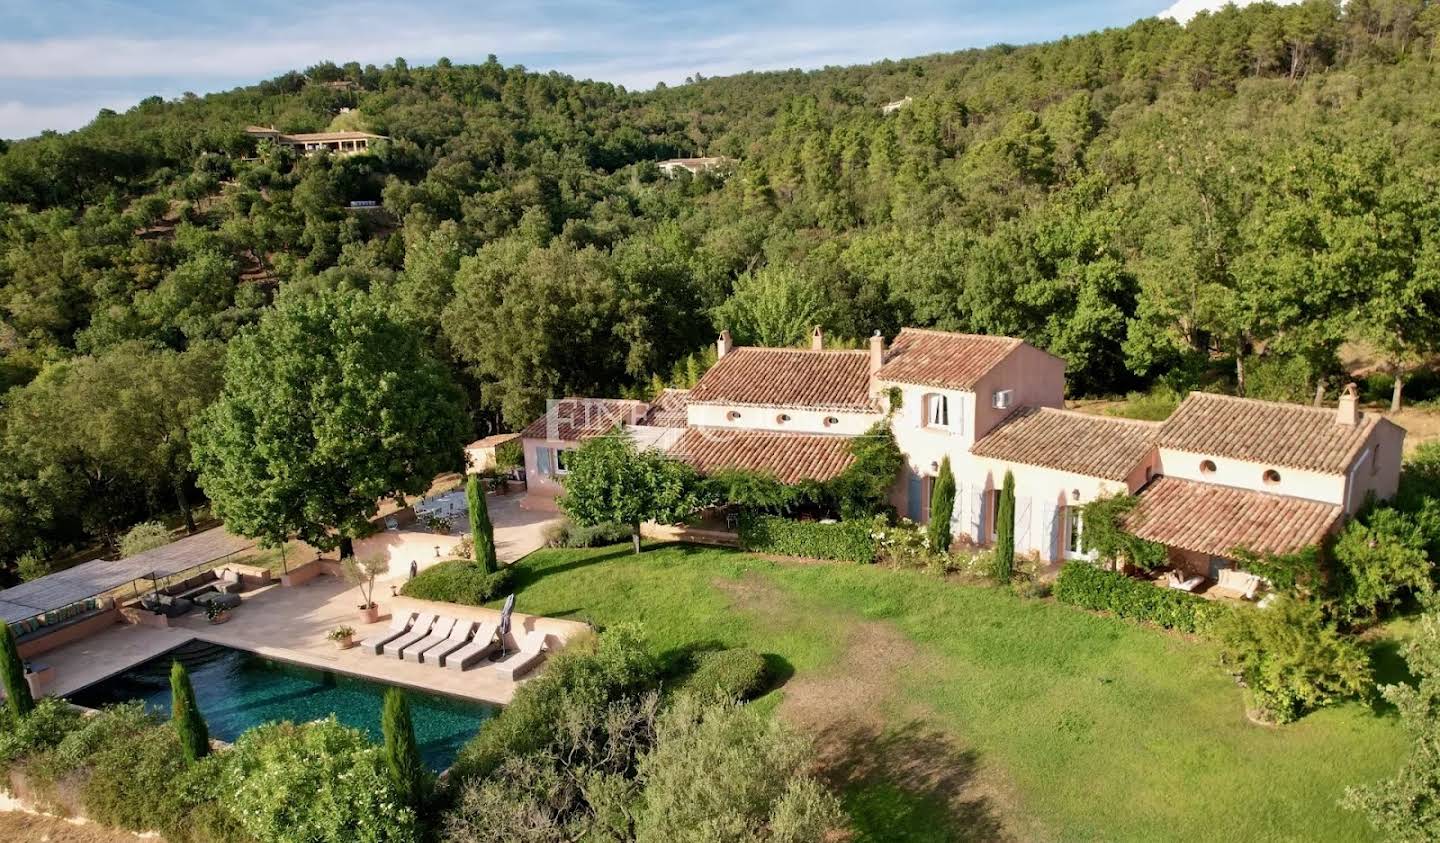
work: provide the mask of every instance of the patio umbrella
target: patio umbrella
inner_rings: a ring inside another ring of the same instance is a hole
[[[505,636],[510,632],[511,626],[511,621],[515,600],[515,596],[512,592],[507,598],[503,606],[498,631],[501,646],[500,655],[502,659],[506,653],[505,644]]]

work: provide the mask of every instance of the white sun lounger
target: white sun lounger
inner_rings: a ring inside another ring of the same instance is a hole
[[[429,635],[415,643],[406,647],[401,654],[402,660],[424,663],[426,651],[441,644],[447,640],[452,633],[457,623],[456,619],[452,617],[439,616],[431,628]]]
[[[401,658],[406,647],[409,647],[427,636],[437,617],[434,613],[419,613],[409,630],[402,635],[389,642],[381,652],[387,655],[393,653],[397,658]]]
[[[392,616],[390,624],[386,630],[363,640],[360,645],[363,650],[377,655],[382,652],[385,645],[405,634],[415,616],[414,612],[396,613]]]
[[[480,624],[474,621],[458,620],[448,638],[425,652],[424,663],[444,667],[446,657],[467,645],[472,638]]]
[[[495,635],[499,625],[491,620],[479,623],[479,628],[468,643],[456,650],[439,658],[437,663],[443,668],[462,671],[489,655],[496,646]]]
[[[518,651],[496,665],[496,671],[500,678],[514,681],[533,668],[542,660],[547,637],[544,632],[535,630],[530,632],[519,642]]]

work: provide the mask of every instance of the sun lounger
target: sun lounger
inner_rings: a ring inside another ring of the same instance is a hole
[[[474,621],[459,620],[455,625],[449,637],[444,641],[426,651],[424,663],[443,667],[447,656],[466,646],[474,635],[480,624]]]
[[[457,623],[456,619],[452,617],[439,616],[435,621],[428,635],[416,642],[406,647],[400,655],[402,660],[424,663],[426,651],[446,641],[452,633]]]
[[[391,621],[386,630],[363,640],[360,644],[361,650],[377,655],[382,653],[386,645],[403,635],[408,631],[415,616],[415,612],[402,613],[398,612],[392,615]]]
[[[1187,592],[1192,592],[1204,582],[1204,578],[1198,575],[1187,577],[1184,571],[1175,570],[1166,573],[1164,580],[1166,585],[1170,588]]]
[[[412,624],[406,632],[386,644],[385,649],[381,652],[387,655],[394,654],[397,659],[403,657],[404,650],[427,636],[437,617],[434,613],[419,613]]]
[[[500,678],[514,681],[533,668],[542,660],[546,641],[546,633],[537,630],[529,632],[519,643],[518,651],[501,662],[496,664],[496,671]]]
[[[460,671],[468,668],[490,654],[496,646],[495,635],[499,624],[492,621],[480,622],[478,629],[468,643],[456,650],[439,658],[437,662],[443,668]]]

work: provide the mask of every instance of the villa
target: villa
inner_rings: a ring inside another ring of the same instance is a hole
[[[681,170],[687,171],[692,175],[700,175],[701,173],[715,171],[730,167],[736,163],[733,159],[722,156],[710,156],[708,157],[698,157],[669,159],[657,162],[656,166],[665,175],[672,178]]]
[[[1347,387],[1335,408],[1321,408],[1192,392],[1166,421],[1151,423],[1064,410],[1065,361],[1018,339],[904,328],[890,345],[878,333],[863,350],[826,350],[818,326],[809,349],[736,347],[727,331],[717,339],[717,362],[690,391],[668,390],[653,402],[566,398],[523,431],[529,508],[552,509],[566,471],[565,451],[620,424],[643,446],[660,448],[706,473],[729,467],[768,472],[785,483],[832,480],[851,463],[850,442],[887,416],[907,464],[890,495],[897,512],[923,524],[928,518],[931,491],[942,461],[948,457],[958,486],[952,528],[959,540],[983,547],[993,542],[1000,489],[1007,470],[1016,480],[1016,551],[1051,563],[1081,558],[1082,505],[1121,492],[1140,498],[1126,524],[1137,536],[1164,544],[1174,567],[1196,577],[1220,578],[1236,548],[1282,554],[1320,543],[1371,498],[1388,499],[1397,489],[1405,430],[1380,416],[1360,411],[1354,386]]]
[[[356,131],[347,131],[291,134],[281,133],[273,127],[249,126],[244,130],[247,136],[261,140],[268,140],[278,145],[292,148],[307,156],[323,150],[339,155],[349,155],[362,153],[368,151],[372,143],[379,140],[389,140],[386,136]]]

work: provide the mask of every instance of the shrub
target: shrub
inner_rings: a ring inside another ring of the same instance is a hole
[[[1221,662],[1233,670],[1252,696],[1255,707],[1268,719],[1282,723],[1292,721],[1305,712],[1345,698],[1364,695],[1373,685],[1368,653],[1324,621],[1320,607],[1282,595],[1265,609],[1230,611],[1215,624],[1213,632],[1221,647]]]
[[[182,663],[177,660],[172,663],[170,678],[172,697],[172,723],[186,758],[189,762],[195,762],[209,754],[210,747],[208,727],[199,709],[188,672]]]
[[[948,456],[943,458],[932,492],[930,516],[928,531],[931,547],[942,553],[948,552],[952,542],[951,524],[956,494],[956,484]]]
[[[402,586],[400,594],[417,599],[479,606],[508,591],[514,576],[512,568],[506,567],[488,574],[480,563],[464,559],[441,562],[421,572]]]
[[[471,532],[469,536],[474,558],[486,572],[493,573],[499,569],[492,524],[488,511],[486,496],[477,477],[471,475],[467,482],[467,503]]]
[[[80,727],[81,718],[79,712],[64,701],[52,698],[43,698],[35,707],[23,716],[18,715],[8,707],[0,710],[0,767],[6,767],[26,757],[55,747],[71,732]]]
[[[886,422],[879,422],[864,435],[855,438],[849,447],[854,460],[841,474],[828,483],[828,487],[842,516],[847,519],[866,518],[889,510],[889,493],[904,462],[904,457],[897,444],[893,433]]]
[[[581,526],[565,518],[546,529],[545,536],[546,546],[557,548],[586,548],[614,544],[627,540],[631,537],[630,527],[623,525],[608,523],[591,526]]]
[[[994,578],[1002,584],[1010,582],[1013,575],[1015,560],[1015,484],[1013,473],[1007,470],[1004,477],[996,516],[997,532],[994,554]]]
[[[1139,502],[1139,498],[1133,495],[1117,494],[1096,499],[1084,505],[1082,511],[1084,527],[1081,537],[1082,549],[1103,561],[1113,563],[1123,562],[1148,570],[1164,564],[1168,559],[1164,545],[1139,538],[1124,529],[1123,519]]]
[[[87,761],[82,796],[87,815],[98,823],[141,832],[157,829],[168,836],[183,825],[188,806],[183,804],[173,784],[183,777],[187,764],[179,739],[174,730],[163,725],[153,724],[146,728],[122,733],[112,732],[108,741],[100,745]]]
[[[848,561],[867,564],[874,562],[876,555],[875,539],[871,536],[871,521],[851,520],[834,523],[802,522],[774,516],[747,514],[741,517],[739,535],[742,547],[749,551],[791,556]]]
[[[706,699],[717,701],[748,701],[764,690],[769,680],[768,670],[764,657],[756,651],[744,647],[696,654],[693,661],[693,670],[681,685],[681,690],[696,694]]]
[[[47,575],[52,571],[46,552],[39,548],[34,548],[20,555],[16,561],[16,573],[22,582],[28,582]]]
[[[244,831],[260,841],[307,841],[317,843],[409,843],[420,838],[415,811],[404,803],[388,777],[382,750],[372,745],[362,732],[341,725],[333,718],[300,725],[286,722],[265,724],[244,733],[229,753],[220,784],[229,795],[231,809]]]
[[[15,720],[23,719],[33,709],[35,704],[26,677],[23,660],[19,656],[17,642],[13,630],[8,623],[0,622],[0,664],[0,683],[3,687],[6,697],[6,708]]]
[[[1064,565],[1054,587],[1054,595],[1058,601],[1092,610],[1107,611],[1121,617],[1146,621],[1187,633],[1204,632],[1214,615],[1226,611],[1197,596],[1137,580],[1118,572],[1107,571],[1085,562],[1072,562]]]
[[[1147,393],[1133,392],[1126,396],[1125,403],[1105,410],[1108,415],[1126,418],[1151,421],[1162,421],[1170,416],[1178,406],[1182,396],[1175,390],[1164,385],[1158,385]]]
[[[1392,605],[1409,592],[1429,593],[1432,589],[1432,566],[1427,553],[1427,537],[1414,519],[1395,509],[1381,507],[1370,510],[1361,520],[1351,521],[1341,532],[1333,547],[1335,592],[1341,616],[1352,619],[1375,617],[1381,608]]]
[[[171,540],[170,530],[158,521],[149,521],[140,523],[131,528],[121,540],[119,548],[122,557],[129,557],[159,547],[169,544]]]
[[[391,783],[404,804],[418,811],[422,806],[428,786],[428,773],[422,763],[414,732],[410,708],[404,691],[396,686],[387,689],[384,697],[382,715],[382,727],[386,767]]]
[[[452,780],[460,782],[493,774],[508,759],[543,750],[555,742],[562,729],[561,714],[568,706],[588,711],[653,687],[657,676],[657,664],[643,647],[634,628],[622,625],[610,628],[603,635],[572,641],[549,661],[545,671],[518,688],[510,704],[483,725],[478,734],[462,749],[451,771]]]

